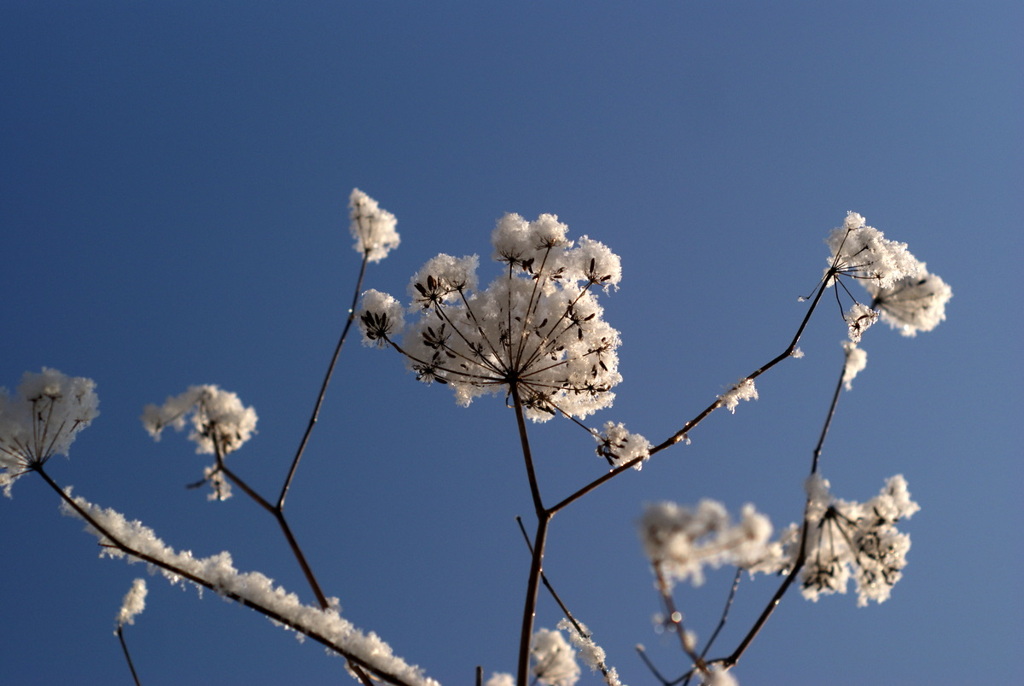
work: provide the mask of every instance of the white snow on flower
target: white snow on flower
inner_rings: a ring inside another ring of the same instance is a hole
[[[609,421],[605,423],[603,432],[594,434],[599,444],[596,451],[599,456],[606,459],[613,468],[640,458],[632,467],[638,471],[642,469],[644,462],[649,459],[651,444],[644,436],[627,431],[624,424]]]
[[[827,274],[834,269],[837,273],[872,282],[879,288],[889,288],[896,282],[905,277],[916,276],[924,267],[907,249],[907,244],[885,239],[882,231],[866,225],[864,217],[854,212],[849,212],[843,226],[833,230],[827,240],[831,252]]]
[[[134,618],[144,610],[145,606],[145,600],[147,593],[147,589],[145,580],[141,578],[136,578],[124,598],[116,620],[119,627],[128,624],[134,624]]]
[[[733,525],[724,506],[715,500],[703,499],[694,510],[669,502],[648,505],[640,523],[640,534],[646,554],[653,565],[669,582],[690,580],[695,587],[704,582],[703,568],[706,564],[715,568],[728,564],[753,571],[771,552],[769,541],[772,531],[770,520],[763,514],[757,513],[753,505],[748,504],[743,507],[741,521]]]
[[[369,262],[377,262],[386,257],[390,250],[400,245],[400,237],[395,228],[397,220],[393,214],[380,208],[377,202],[358,189],[353,189],[350,198],[350,230],[355,241],[354,249],[361,254],[365,254]]]
[[[745,378],[741,380],[727,392],[719,396],[719,405],[727,408],[731,413],[735,413],[735,409],[741,400],[754,400],[758,399],[758,394],[753,379]]]
[[[616,669],[612,667],[608,667],[606,663],[606,655],[604,649],[594,643],[591,634],[585,625],[578,623],[579,627],[568,619],[564,618],[558,623],[557,628],[567,633],[571,642],[579,652],[579,656],[588,667],[594,672],[601,672],[607,686],[623,686]]]
[[[42,466],[55,454],[68,455],[70,446],[80,431],[88,426],[99,414],[94,381],[83,377],[70,377],[54,369],[44,368],[40,373],[25,372],[14,396],[9,395],[5,388],[0,388],[0,485],[9,497],[12,484],[22,474]]]
[[[363,345],[385,347],[389,338],[400,335],[404,327],[404,309],[400,302],[390,295],[371,288],[362,294],[361,307],[357,314],[359,325],[363,335]]]
[[[484,289],[478,287],[476,256],[457,258],[443,254],[429,260],[410,281],[411,311],[419,318],[406,329],[400,345],[389,337],[389,342],[402,353],[420,381],[451,385],[458,403],[465,406],[478,396],[503,392],[510,396],[517,392],[530,419],[543,422],[560,413],[581,418],[612,404],[615,395],[610,390],[622,380],[617,370],[619,333],[605,322],[595,291],[618,286],[622,274],[618,257],[602,244],[583,236],[576,247],[566,237],[568,227],[552,215],[543,215],[530,223],[518,215],[506,214],[491,233],[495,259],[502,264],[501,274]],[[381,320],[365,320],[367,339],[381,340]]]
[[[739,686],[739,681],[732,675],[730,670],[724,670],[714,665],[707,673],[701,672],[701,686]]]
[[[418,686],[438,686],[438,682],[425,676],[419,667],[409,665],[393,653],[392,648],[374,633],[364,633],[340,616],[336,606],[326,609],[302,604],[297,595],[275,585],[272,579],[259,572],[241,572],[235,568],[230,554],[226,551],[204,558],[195,557],[190,551],[176,551],[162,541],[153,530],[138,521],[131,521],[113,509],[100,507],[72,494],[68,488],[65,492],[74,505],[62,500],[62,510],[65,514],[87,520],[86,530],[99,538],[101,556],[125,559],[129,562],[144,561],[174,584],[189,582],[200,588],[208,588],[225,597],[256,609],[279,625],[314,639],[365,668],[392,676],[388,681],[397,681]]]
[[[550,686],[573,686],[579,679],[581,670],[576,660],[575,652],[566,641],[560,632],[545,629],[541,629],[533,635],[531,653],[534,663],[532,671],[538,682]]]
[[[896,530],[895,524],[902,518],[909,518],[921,508],[911,499],[905,479],[900,474],[890,478],[877,496],[864,503],[849,502],[831,497],[828,481],[816,475],[808,479],[807,488],[809,499],[807,519],[807,540],[806,557],[801,576],[804,597],[816,601],[821,595],[846,592],[850,575],[854,576],[858,593],[858,606],[865,606],[871,600],[881,603],[889,598],[892,588],[901,577],[910,545],[910,536]]]
[[[886,288],[879,288],[870,282],[866,285],[873,298],[872,307],[879,309],[883,320],[903,335],[911,337],[920,332],[929,332],[945,319],[945,306],[953,295],[950,287],[940,277],[926,272],[924,263],[922,266],[922,273],[917,276],[903,278]]]
[[[847,390],[852,390],[852,381],[860,371],[866,368],[867,360],[867,353],[850,340],[842,342],[845,354],[845,363],[842,382]]]
[[[187,420],[191,420],[192,430],[188,438],[197,444],[197,454],[215,454],[219,448],[222,456],[235,451],[252,437],[258,418],[253,407],[244,407],[237,394],[223,390],[215,385],[192,386],[182,394],[168,398],[162,406],[151,404],[145,406],[141,421],[154,440],[159,440],[163,429],[170,426],[179,431],[185,428]]]
[[[879,313],[868,306],[855,302],[844,316],[848,326],[848,332],[849,340],[855,344],[859,343],[865,331],[878,320]]]

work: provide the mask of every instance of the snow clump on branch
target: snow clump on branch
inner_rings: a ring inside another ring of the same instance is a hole
[[[355,241],[354,249],[365,256],[368,262],[377,262],[385,258],[389,252],[400,244],[400,237],[395,228],[397,221],[395,215],[379,207],[377,201],[358,189],[353,189],[350,198],[350,230]]]

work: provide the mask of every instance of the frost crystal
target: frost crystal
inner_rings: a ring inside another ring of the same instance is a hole
[[[881,231],[866,225],[864,217],[854,212],[849,212],[842,227],[834,229],[827,240],[831,252],[827,274],[844,274],[873,283],[877,288],[890,288],[896,282],[905,277],[916,276],[924,267],[907,249],[907,245],[886,239]]]
[[[757,400],[758,394],[753,379],[748,378],[744,378],[724,394],[719,396],[719,405],[727,408],[731,413],[735,413],[735,409],[741,400]]]
[[[901,577],[910,545],[910,535],[898,532],[894,525],[902,518],[909,518],[921,508],[910,497],[905,479],[899,475],[889,478],[885,486],[876,497],[864,503],[849,502],[833,498],[830,494],[828,481],[816,476],[809,478],[807,486],[809,500],[807,520],[808,532],[805,564],[801,574],[804,597],[816,601],[822,594],[845,593],[851,573],[855,576],[859,606],[865,606],[870,599],[880,603],[888,599],[892,588]]]
[[[596,450],[598,455],[605,458],[612,467],[617,467],[641,457],[633,466],[637,471],[641,470],[644,462],[649,458],[650,442],[640,434],[633,434],[627,431],[624,424],[608,421],[604,427],[604,431],[595,435],[599,445]]]
[[[901,279],[888,288],[878,288],[869,283],[868,290],[873,297],[872,306],[880,310],[882,319],[905,336],[913,337],[920,331],[929,332],[945,319],[945,306],[952,296],[952,290],[940,277],[926,272],[922,263],[922,275]]]
[[[647,557],[668,583],[690,579],[696,587],[704,582],[703,568],[706,564],[716,568],[724,564],[730,564],[753,571],[771,552],[769,541],[772,531],[772,525],[766,516],[758,513],[751,504],[743,506],[741,521],[733,525],[725,508],[721,503],[705,499],[693,510],[668,502],[648,506],[640,522],[640,534]]]
[[[579,678],[581,670],[576,660],[575,653],[560,632],[542,629],[534,634],[531,655],[534,661],[532,671],[538,682],[551,686],[573,686]]]
[[[144,610],[147,591],[145,580],[137,577],[133,582],[132,586],[128,592],[124,597],[122,605],[116,620],[119,627],[125,624],[134,624],[134,618]]]
[[[22,474],[42,466],[55,454],[68,454],[69,448],[79,432],[90,424],[98,415],[98,397],[95,392],[95,381],[81,377],[69,377],[54,369],[44,368],[40,373],[25,372],[15,395],[10,397],[6,389],[0,388],[0,485],[9,497],[12,483]]]
[[[585,625],[578,623],[579,631],[577,625],[567,619],[563,619],[557,625],[558,629],[565,631],[569,636],[571,642],[579,651],[579,655],[587,666],[594,672],[601,671],[607,686],[623,686],[616,669],[608,667],[605,662],[606,656],[604,649],[594,643],[591,634]]]
[[[867,360],[867,353],[855,344],[849,341],[844,341],[843,346],[845,354],[845,363],[842,382],[847,390],[852,390],[852,381],[860,371],[866,368]]]
[[[351,221],[350,230],[355,241],[354,249],[361,254],[365,254],[369,262],[377,262],[385,258],[390,250],[398,246],[400,242],[400,235],[394,230],[398,220],[394,215],[380,208],[377,202],[358,189],[353,189],[349,204]]]
[[[386,341],[405,355],[409,366],[421,381],[451,385],[458,403],[466,406],[477,396],[499,392],[518,393],[531,420],[544,421],[559,413],[581,418],[610,405],[615,395],[610,390],[622,379],[617,372],[619,333],[604,321],[595,290],[616,287],[621,279],[620,259],[603,244],[583,236],[576,247],[567,237],[567,226],[548,213],[529,223],[518,215],[509,214],[500,219],[492,234],[495,259],[503,265],[503,274],[482,290],[478,288],[476,256],[458,258],[443,254],[429,260],[410,281],[411,310],[419,318],[405,330],[400,346],[383,322],[393,319],[394,305],[380,293],[375,304],[364,303],[360,316],[366,338],[372,342]]]

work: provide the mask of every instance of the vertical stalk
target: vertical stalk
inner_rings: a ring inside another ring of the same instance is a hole
[[[542,570],[547,531],[552,514],[545,509],[541,498],[527,433],[523,408],[516,381],[512,379],[510,385],[521,444],[537,521],[537,527],[532,546],[531,563],[523,610],[517,672],[517,686],[527,686],[528,681],[530,648]]]

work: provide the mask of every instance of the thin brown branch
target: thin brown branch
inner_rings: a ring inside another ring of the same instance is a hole
[[[367,672],[388,683],[398,686],[410,686],[409,682],[394,674],[376,667],[357,655],[333,642],[325,636],[294,621],[270,608],[211,582],[184,569],[135,549],[121,540],[96,520],[73,499],[43,470],[42,465],[38,465],[33,469],[58,494],[62,501],[106,540],[110,546],[133,558],[169,572],[174,575],[194,584],[208,589],[223,597],[255,611],[282,625],[306,636],[340,655]]]
[[[135,668],[123,634],[123,625],[119,624],[116,631],[116,634],[120,643],[122,650],[134,682],[137,686],[141,686],[141,683]]]
[[[561,510],[642,461],[686,439],[689,433],[713,412],[721,406],[721,400],[717,399],[692,419],[685,423],[681,429],[660,444],[651,448],[648,455],[637,457],[618,466],[589,483],[550,508],[552,514]],[[753,380],[792,355],[825,291],[828,280],[824,278],[819,285],[815,295],[796,332],[785,350],[742,379]]]
[[[317,423],[320,411],[331,379],[342,349],[355,318],[356,309],[368,261],[369,251],[364,253],[345,324],[330,361],[325,375],[307,427],[303,435],[284,482],[277,503],[277,509],[283,511],[285,501],[299,464],[314,427]]]

